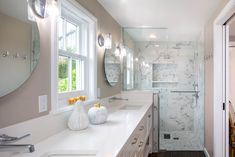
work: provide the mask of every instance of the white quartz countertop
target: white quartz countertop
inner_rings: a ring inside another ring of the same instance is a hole
[[[42,141],[35,145],[35,152],[31,153],[16,154],[14,157],[44,157],[44,155],[48,153],[59,152],[72,152],[83,151],[91,153],[95,152],[97,157],[116,157],[143,117],[151,105],[153,103],[142,102],[134,103],[128,102],[128,105],[141,105],[142,107],[138,109],[130,110],[123,110],[117,109],[116,111],[109,113],[108,119],[106,123],[101,125],[90,125],[86,130],[78,131],[72,131],[68,129],[47,139]]]

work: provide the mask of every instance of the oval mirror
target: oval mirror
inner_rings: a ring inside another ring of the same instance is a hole
[[[115,49],[114,48],[112,49],[105,49],[104,64],[105,74],[107,82],[112,86],[114,86],[119,82],[119,78],[121,73],[121,66],[120,57],[117,55],[115,55],[115,51],[117,51],[115,47]],[[114,47],[116,46],[112,46]]]
[[[28,14],[28,5],[27,0],[0,0],[0,61],[0,97],[6,95],[15,90],[20,86],[28,79],[35,68],[39,59],[40,51],[40,39],[38,27],[36,22],[28,20],[30,16]]]

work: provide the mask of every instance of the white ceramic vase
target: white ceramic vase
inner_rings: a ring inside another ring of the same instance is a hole
[[[68,127],[72,130],[76,131],[81,130],[83,130],[87,128],[89,124],[88,116],[86,112],[85,113],[84,104],[83,102],[77,102],[74,107],[74,109],[68,121]]]
[[[99,104],[95,104],[95,106],[89,109],[88,114],[89,119],[91,124],[96,124],[96,125],[105,123],[107,119],[108,115],[108,113],[107,109],[103,106],[102,106]]]

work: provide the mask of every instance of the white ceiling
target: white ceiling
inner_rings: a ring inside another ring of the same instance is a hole
[[[9,16],[25,21],[27,21],[28,14],[27,9],[28,5],[27,0],[0,0],[0,13],[2,13]]]
[[[203,30],[204,26],[206,22],[212,15],[215,10],[218,6],[222,0],[98,0],[103,7],[108,11],[121,26],[126,27],[141,27],[145,26],[156,27],[164,27],[168,28],[168,35],[170,40],[180,40],[184,41],[191,40],[195,40]]]
[[[125,34],[127,32],[132,38],[133,39],[136,41],[168,41],[168,29],[157,29],[143,28],[139,29],[141,28],[125,28],[124,31]],[[151,38],[151,34],[152,35],[156,36],[156,38]]]

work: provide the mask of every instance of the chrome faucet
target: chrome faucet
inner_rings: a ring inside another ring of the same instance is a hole
[[[111,97],[110,99],[109,97],[109,102],[111,102],[115,100],[123,100],[128,101],[128,99],[121,98],[117,97]]]
[[[0,137],[0,152],[3,151],[8,151],[17,150],[26,149],[31,153],[35,151],[34,145],[30,144],[11,144],[9,143],[13,143],[29,136],[31,135],[29,134],[27,134],[23,136],[19,137],[15,137],[9,136],[5,134],[1,134]]]

